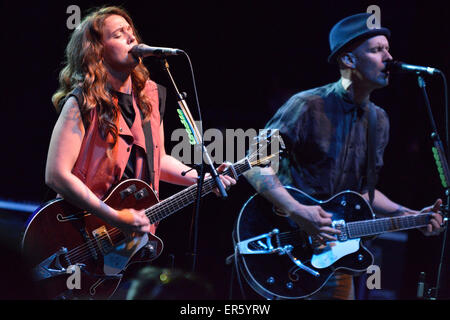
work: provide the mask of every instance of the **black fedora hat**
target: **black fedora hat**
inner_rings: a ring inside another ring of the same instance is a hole
[[[338,55],[342,53],[347,46],[356,42],[357,41],[369,38],[378,35],[385,35],[388,39],[390,36],[390,30],[386,28],[368,28],[367,21],[371,15],[370,13],[359,13],[361,14],[356,14],[343,19],[334,25],[329,34],[329,41],[331,52],[328,58],[328,62],[333,63]]]

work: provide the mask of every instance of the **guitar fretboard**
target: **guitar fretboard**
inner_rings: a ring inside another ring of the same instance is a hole
[[[406,230],[426,226],[429,222],[430,218],[430,214],[426,213],[422,213],[424,214],[411,215],[395,217],[383,218],[378,219],[361,221],[351,222],[347,223],[346,226],[349,238],[358,238],[366,236],[375,235],[387,232]]]
[[[152,224],[156,223],[187,206],[194,202],[197,196],[198,185],[194,184],[180,192],[158,203],[146,210],[146,214]],[[245,158],[233,165],[235,172],[238,177],[247,171],[251,169],[251,165],[248,159]],[[216,186],[215,181],[211,178],[209,178],[204,181],[202,188],[201,197],[213,191]],[[234,175],[229,167],[221,174],[234,177]]]

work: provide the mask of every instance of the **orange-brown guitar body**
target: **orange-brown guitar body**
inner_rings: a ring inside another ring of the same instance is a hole
[[[79,209],[62,199],[55,199],[45,204],[32,215],[28,220],[22,243],[22,251],[26,260],[30,263],[37,288],[42,291],[43,297],[51,299],[105,299],[110,297],[115,291],[121,280],[121,273],[132,263],[155,260],[161,253],[163,248],[163,241],[154,235],[156,225],[152,224],[152,233],[142,236],[134,237],[125,235],[118,229],[107,224],[96,216]],[[131,179],[122,182],[111,191],[104,202],[115,209],[132,208],[137,210],[146,209],[159,202],[157,197],[149,185],[140,180]],[[73,286],[77,283],[74,279],[68,279],[79,268],[80,288],[70,288],[69,281]],[[68,266],[76,266],[69,270]]]

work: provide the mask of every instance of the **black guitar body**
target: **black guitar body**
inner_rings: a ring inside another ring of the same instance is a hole
[[[249,285],[259,294],[268,299],[295,299],[306,298],[319,290],[333,274],[337,270],[344,272],[355,273],[364,272],[373,262],[373,256],[363,245],[361,239],[353,239],[346,241],[336,241],[321,247],[313,246],[311,239],[306,233],[299,229],[298,225],[278,211],[264,198],[258,194],[251,197],[242,208],[236,223],[234,236],[236,244],[241,243],[241,249],[237,255],[239,268]],[[319,201],[294,188],[286,187],[288,191],[296,200],[305,205],[319,205],[326,211],[333,215],[332,220],[343,220],[347,222],[374,219],[373,213],[368,203],[360,194],[350,191],[342,192],[325,201]],[[291,258],[298,259],[302,264],[319,274],[313,274],[299,267]],[[291,245],[291,257],[279,249]],[[268,237],[259,238],[257,237],[272,232],[275,228],[280,231]],[[313,255],[322,265],[318,267],[312,264]],[[252,238],[256,240],[245,243],[242,242]],[[339,248],[336,253],[330,253]]]

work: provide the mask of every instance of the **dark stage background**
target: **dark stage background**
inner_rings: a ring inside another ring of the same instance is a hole
[[[68,5],[76,4],[81,8],[83,17],[88,8],[108,4],[121,5],[128,10],[136,25],[144,42],[150,45],[184,49],[192,59],[200,101],[204,128],[259,129],[290,96],[299,91],[323,85],[338,79],[338,70],[325,62],[329,53],[328,32],[337,21],[346,16],[365,11],[369,5],[376,4],[381,8],[381,23],[392,30],[391,51],[394,58],[413,64],[436,67],[449,74],[449,11],[441,1],[302,1],[262,3],[258,1],[144,1],[71,1],[45,2],[3,1],[1,5],[2,19],[3,82],[1,100],[4,133],[0,198],[21,203],[40,203],[54,195],[45,188],[44,173],[47,150],[52,129],[57,117],[50,100],[58,85],[57,79],[70,31],[66,26]],[[388,112],[391,122],[391,137],[378,187],[393,200],[417,210],[431,204],[439,197],[444,197],[431,152],[430,127],[422,95],[413,75],[396,75],[391,78],[391,85],[374,93],[372,100]],[[196,271],[213,284],[218,298],[229,298],[231,267],[225,265],[225,258],[233,252],[231,236],[233,225],[243,204],[255,192],[242,178],[229,193],[229,199],[224,201],[210,195],[203,200],[200,214],[198,263]],[[366,293],[372,298],[414,299],[419,272],[425,271],[434,285],[443,236],[428,238],[413,229],[397,239],[379,239],[372,242],[382,271],[382,291]],[[184,270],[190,270],[186,254],[189,250],[189,229],[192,213],[192,206],[162,221],[157,233],[165,242],[164,254],[154,263],[162,267],[171,266]],[[181,126],[176,111],[177,106],[170,83],[156,61],[151,58],[145,61],[154,80],[168,87],[169,95],[165,116],[166,148],[168,154],[176,142],[170,141],[171,132]],[[187,102],[194,116],[198,120],[192,82],[187,61],[184,57],[169,57],[171,71],[180,89],[188,94]],[[441,79],[428,77],[427,87],[439,132],[444,140],[444,90]],[[1,209],[0,218],[4,227],[3,235],[16,246],[21,226],[30,212]],[[449,299],[448,250],[443,279],[443,297]],[[183,188],[162,183],[160,196],[167,197]],[[235,284],[233,299],[241,298]]]

